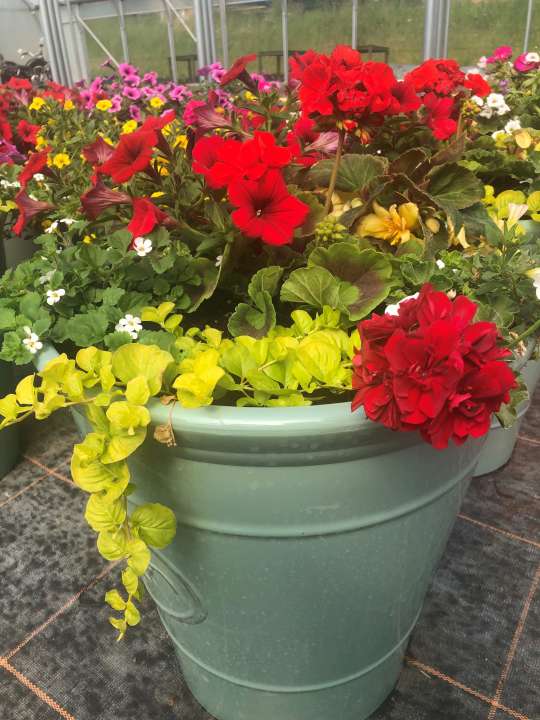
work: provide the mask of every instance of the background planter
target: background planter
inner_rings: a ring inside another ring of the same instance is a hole
[[[1,431],[0,436],[0,479],[11,470],[17,461],[19,454],[19,426],[15,425]],[[6,363],[0,361],[0,397],[12,392],[14,384],[12,366]]]
[[[510,460],[516,444],[522,420],[528,409],[537,383],[540,376],[540,361],[530,359],[535,347],[535,341],[530,341],[525,356],[513,363],[513,368],[516,372],[520,372],[527,387],[529,398],[519,405],[517,412],[517,420],[511,428],[504,428],[500,423],[495,415],[493,416],[490,429],[479,460],[474,476],[476,477],[493,472],[501,468]]]

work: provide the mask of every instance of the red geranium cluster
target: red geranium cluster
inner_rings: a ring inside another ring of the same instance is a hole
[[[380,124],[385,116],[411,112],[419,108],[421,103],[410,83],[398,81],[389,65],[381,62],[363,62],[359,52],[349,46],[337,46],[329,56],[310,50],[304,54],[291,59],[291,78],[300,82],[299,94],[304,115],[318,118],[320,123],[330,126],[337,121],[367,124]]]
[[[491,91],[490,86],[479,73],[463,73],[458,63],[451,59],[428,59],[405,76],[405,82],[410,83],[416,92],[421,94],[425,112],[425,122],[431,129],[436,138],[442,140],[448,139],[456,131],[460,108],[460,104],[465,92],[482,97],[487,96]]]
[[[512,353],[500,345],[500,338],[495,324],[488,322],[472,322],[478,306],[464,296],[459,296],[452,302],[444,293],[435,291],[426,283],[417,297],[401,301],[397,315],[375,315],[359,324],[361,347],[354,360],[353,386],[357,392],[352,404],[353,411],[363,405],[367,417],[394,430],[420,430],[424,439],[438,449],[446,448],[451,438],[458,446],[471,437],[479,437],[488,432],[492,413],[498,411],[502,403],[509,401],[509,391],[517,386],[514,373],[503,360]]]
[[[233,222],[247,237],[260,238],[269,245],[281,245],[291,242],[295,228],[301,226],[309,213],[309,207],[288,192],[281,170],[291,162],[294,156],[289,148],[276,145],[275,138],[271,133],[256,131],[252,140],[244,142],[234,139],[225,139],[219,136],[202,137],[193,148],[193,171],[203,174],[209,187],[216,189],[226,188],[230,202],[237,208],[231,215]]]

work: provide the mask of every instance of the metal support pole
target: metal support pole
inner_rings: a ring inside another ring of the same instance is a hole
[[[58,71],[58,75],[62,84],[66,85],[70,85],[70,80],[64,54],[64,45],[61,30],[60,23],[55,4],[55,0],[45,0],[48,10],[50,24],[51,38],[54,45],[54,50],[56,57]]]
[[[48,8],[45,2],[42,2],[40,6],[40,20],[43,31],[48,60],[50,64],[53,79],[57,82],[61,80],[59,73],[58,64],[54,44],[52,38]]]
[[[226,11],[226,5],[225,0],[219,0],[220,23],[220,27],[222,44],[222,62],[224,67],[228,68],[229,66],[228,30]]]
[[[289,53],[288,30],[288,0],[282,0],[282,41],[283,59],[284,81],[288,83],[289,75]]]
[[[172,79],[175,84],[178,82],[176,54],[173,23],[171,11],[167,3],[163,0],[167,21],[167,30],[170,60],[171,75]]]
[[[129,51],[125,17],[124,10],[123,0],[115,0],[115,4],[118,17],[119,21],[119,28],[124,62],[129,64]]]
[[[201,10],[201,0],[193,0],[193,7],[194,11],[197,43],[197,56],[198,66],[202,67],[206,65],[206,57],[205,40],[202,15]]]
[[[215,32],[213,18],[213,0],[205,0],[205,16],[207,25],[208,41],[208,64],[215,62],[217,59]]]
[[[439,57],[445,57],[447,54],[448,38],[448,34],[450,14],[450,0],[440,0],[438,8],[437,19],[436,46],[433,54]]]
[[[164,1],[174,15],[184,28],[194,42],[197,42],[197,38],[190,28],[187,24],[183,17],[169,0],[164,0]]]
[[[352,0],[352,39],[351,43],[352,47],[356,49],[358,44],[358,0]]]
[[[423,56],[424,60],[433,57],[437,54],[437,35],[439,11],[439,6],[440,0],[426,0],[426,4],[424,24],[424,39]]]
[[[528,0],[527,16],[523,51],[527,52],[529,47],[531,26],[532,22],[533,8],[533,0]]]
[[[66,4],[68,13],[68,17],[71,39],[71,45],[76,56],[76,60],[79,66],[79,76],[77,80],[84,78],[89,80],[89,75],[88,60],[83,36],[81,30],[74,17],[71,0],[66,0]]]
[[[89,34],[96,43],[103,51],[107,56],[112,63],[117,67],[119,66],[119,62],[116,59],[93,31],[87,24],[83,19],[80,14],[79,6],[76,4],[76,17],[77,21],[82,28]]]

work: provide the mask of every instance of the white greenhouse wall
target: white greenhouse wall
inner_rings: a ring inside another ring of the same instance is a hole
[[[17,52],[19,48],[25,50],[35,52],[39,51],[42,33],[40,27],[38,13],[32,10],[33,6],[31,2],[26,3],[22,0],[0,0],[0,52],[6,60],[18,61],[19,57]]]

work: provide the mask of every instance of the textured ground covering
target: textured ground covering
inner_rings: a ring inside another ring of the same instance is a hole
[[[171,646],[148,599],[143,624],[123,643],[115,643],[102,600],[110,567],[97,555],[93,533],[86,527],[82,514],[85,497],[69,480],[68,459],[75,432],[68,415],[34,429],[23,460],[0,484],[0,717],[4,720],[128,720],[211,720],[192,698],[183,681]],[[524,422],[513,458],[502,471],[474,479],[408,649],[408,659],[397,688],[372,720],[535,720],[540,712],[540,472],[540,391]]]

